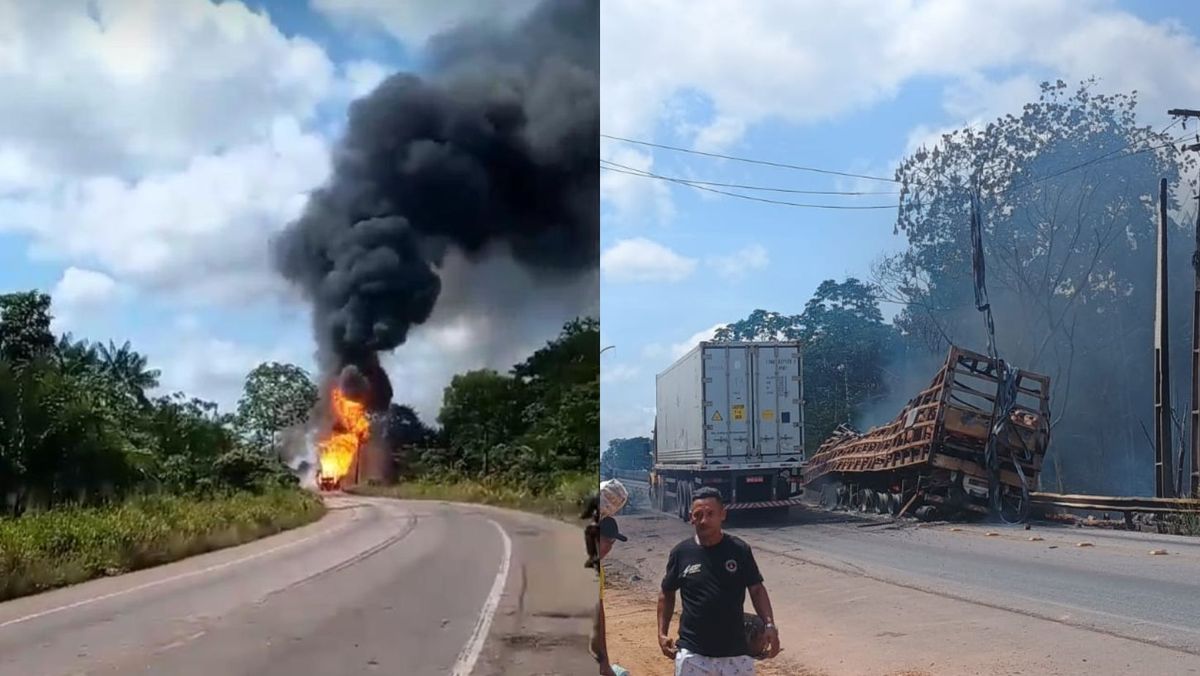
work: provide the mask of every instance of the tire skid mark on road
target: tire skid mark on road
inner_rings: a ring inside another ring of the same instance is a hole
[[[346,559],[331,567],[322,569],[315,572],[278,589],[274,590],[263,596],[260,602],[264,602],[274,596],[292,589],[318,578],[343,570],[387,549],[407,537],[415,528],[419,520],[415,513],[409,513],[406,517],[403,527],[395,533],[376,544]]]

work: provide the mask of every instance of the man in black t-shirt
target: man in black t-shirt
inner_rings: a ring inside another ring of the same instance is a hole
[[[675,659],[677,676],[706,675],[721,676],[750,675],[754,673],[753,659],[749,654],[744,627],[743,605],[748,591],[757,614],[763,621],[769,657],[775,657],[779,651],[779,637],[773,621],[770,601],[751,549],[744,541],[720,530],[726,514],[720,493],[715,488],[707,487],[695,491],[691,508],[691,519],[696,535],[679,543],[670,553],[658,603],[659,644],[665,656]],[[680,592],[683,605],[677,644],[669,636],[670,622],[674,612],[676,590]]]

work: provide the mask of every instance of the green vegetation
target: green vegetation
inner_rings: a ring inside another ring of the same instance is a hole
[[[324,506],[314,494],[302,491],[274,488],[257,495],[244,492],[201,499],[178,497],[164,494],[134,498],[117,505],[95,508],[63,507],[18,518],[0,519],[0,601],[93,578],[157,565],[188,556],[242,543],[314,521],[324,513]]]
[[[50,331],[50,296],[36,292],[0,294],[0,514],[15,518],[64,506],[97,506],[117,504],[128,497],[162,492],[199,497],[239,490],[259,492],[273,486],[297,485],[297,480],[270,450],[271,435],[262,427],[281,419],[268,417],[269,409],[283,405],[271,400],[259,404],[271,388],[255,388],[257,373],[279,365],[264,365],[250,375],[241,419],[219,412],[215,404],[176,393],[152,398],[146,393],[158,387],[160,372],[147,368],[147,359],[128,344],[95,344],[66,335],[56,339]]]
[[[178,393],[151,397],[161,377],[129,343],[97,344],[51,333],[50,297],[35,291],[0,295],[0,599],[115,572],[138,568],[245,541],[316,519],[322,511],[317,496],[298,490],[299,480],[281,459],[287,435],[298,432],[317,398],[317,387],[308,374],[291,364],[264,363],[248,374],[236,414],[222,413],[215,404]],[[599,366],[598,321],[587,319],[567,323],[561,335],[505,374],[481,370],[456,376],[445,391],[439,430],[425,426],[410,407],[393,403],[386,422],[387,437],[398,451],[404,484],[388,489],[365,488],[401,496],[475,501],[562,515],[577,508],[594,485],[598,467]]]
[[[588,492],[595,492],[599,465],[599,323],[589,318],[567,322],[559,336],[505,374],[486,369],[456,375],[444,392],[438,431],[425,427],[407,407],[394,407],[389,432],[408,452],[401,452],[402,485],[386,489],[367,487],[361,489],[401,497],[475,501],[552,513],[576,510]]]
[[[651,469],[653,460],[652,453],[652,439],[645,437],[635,437],[626,439],[612,439],[602,457],[602,465],[607,469],[631,470],[635,471]]]
[[[298,481],[274,452],[275,425],[295,419],[297,400],[316,392],[305,374],[294,367],[266,364],[251,373],[238,417],[220,413],[215,404],[176,393],[150,398],[161,377],[128,342],[100,344],[51,334],[50,296],[36,292],[0,294],[0,600],[119,571],[135,569],[246,541],[312,521],[324,511],[315,495],[298,490]],[[280,380],[291,380],[292,388],[281,387]]]

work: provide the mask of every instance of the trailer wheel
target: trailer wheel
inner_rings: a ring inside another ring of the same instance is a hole
[[[683,484],[681,489],[680,510],[680,518],[686,523],[690,521],[690,514],[691,494],[692,492],[690,484]]]
[[[865,513],[873,510],[874,497],[874,492],[867,489],[860,489],[859,496],[858,508],[860,512]]]
[[[889,514],[891,510],[891,497],[889,493],[881,490],[877,495],[877,499],[876,510],[878,514],[883,515]]]

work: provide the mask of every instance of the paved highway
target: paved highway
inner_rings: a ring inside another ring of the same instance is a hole
[[[895,523],[879,518],[797,508],[786,523],[758,524],[740,517],[728,528],[753,546],[763,564],[783,630],[788,630],[796,659],[832,673],[875,673],[901,665],[927,673],[1068,673],[1200,673],[1200,539],[1042,525],[1030,528],[989,525]],[[689,533],[689,527],[674,518],[641,511],[626,515],[620,522],[631,538],[615,556],[648,580],[657,583],[669,547]]]
[[[104,579],[0,604],[0,675],[110,674],[247,675],[408,674],[412,676],[458,674],[590,673],[596,667],[586,654],[589,609],[595,602],[595,578],[584,568],[580,529],[538,517],[484,507],[341,496],[328,498],[330,513],[318,523],[249,544],[126,575]]]

